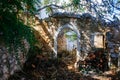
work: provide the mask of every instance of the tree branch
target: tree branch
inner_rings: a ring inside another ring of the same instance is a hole
[[[38,9],[37,11],[42,11],[40,10],[44,9],[48,7],[52,7],[53,6],[61,9],[65,9],[64,8],[63,6],[59,6],[55,4],[49,4],[43,7]]]

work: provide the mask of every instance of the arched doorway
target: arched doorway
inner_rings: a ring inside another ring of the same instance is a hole
[[[72,23],[68,23],[64,25],[60,27],[59,27],[54,36],[54,53],[55,53],[54,57],[57,58],[57,53],[58,53],[57,49],[58,51],[57,47],[58,43],[57,45],[58,34],[64,29],[68,28],[74,31],[77,35],[77,52],[76,56],[77,58],[77,62],[80,58],[80,34],[78,28]]]

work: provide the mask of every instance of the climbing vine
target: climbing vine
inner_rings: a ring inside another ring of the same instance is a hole
[[[18,14],[24,13],[26,14],[30,13],[28,14],[33,14],[35,11],[35,6],[34,8],[35,1],[33,0],[2,0],[0,3],[0,38],[1,36],[4,40],[5,44],[9,47],[13,46],[16,50],[19,47],[23,47],[23,45],[22,40],[26,39],[30,45],[30,46],[34,46],[33,45],[35,42],[35,40],[32,28],[30,26],[23,24],[25,23],[20,20],[21,18],[18,17]],[[28,11],[27,12],[27,13],[24,12]]]

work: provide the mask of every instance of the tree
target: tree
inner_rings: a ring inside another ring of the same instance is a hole
[[[37,1],[33,0],[3,0],[1,1],[0,2],[0,35],[4,40],[6,44],[6,45],[11,46],[11,45],[15,47],[13,48],[18,48],[16,47],[21,46],[22,42],[23,39],[27,39],[27,41],[31,44],[29,45],[33,45],[34,43],[34,36],[32,30],[29,26],[24,24],[24,23],[21,19],[21,17],[19,17],[19,14],[26,13],[24,14],[29,14],[33,15],[36,10],[35,4],[40,0],[35,0]]]
[[[52,11],[56,8],[57,10],[60,9],[64,10],[66,12],[70,11],[68,12],[80,13],[84,13],[88,12],[88,13],[92,14],[100,19],[103,19],[109,22],[113,21],[114,20],[116,19],[114,18],[120,19],[120,13],[119,15],[120,9],[120,0],[70,0],[68,4],[68,1],[67,3],[63,1],[62,5],[58,5],[58,3],[61,1],[55,2],[57,3],[52,3],[53,0],[49,0],[49,1],[44,0],[44,1],[40,3],[44,3],[43,5],[45,6],[41,6],[38,10],[39,11],[46,8],[46,10],[50,12],[51,11]]]

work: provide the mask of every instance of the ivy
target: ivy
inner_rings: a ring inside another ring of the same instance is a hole
[[[14,45],[16,48],[22,44],[21,41],[21,40],[26,39],[28,39],[26,40],[30,43],[31,47],[35,42],[34,34],[31,27],[24,25],[22,22],[18,21],[13,21],[15,20],[11,21],[7,20],[10,18],[6,19],[4,17],[5,20],[3,21],[7,21],[3,23],[1,27],[2,29],[1,28],[2,31],[1,32],[3,33],[3,37],[6,44],[9,45],[14,44]]]
[[[75,7],[77,7],[79,4],[80,0],[73,0],[72,2]]]
[[[31,27],[26,25],[22,22],[21,21],[19,17],[18,18],[19,11],[23,12],[23,14],[26,9],[31,15],[34,11],[35,13],[35,8],[34,6],[35,0],[2,0],[0,3],[0,37],[2,37],[3,38],[5,43],[7,44],[5,45],[9,47],[13,46],[16,50],[19,47],[23,47],[24,49],[24,46],[22,44],[22,40],[26,39],[29,42],[30,46],[33,46],[35,43],[36,42],[33,31]]]

